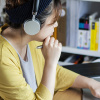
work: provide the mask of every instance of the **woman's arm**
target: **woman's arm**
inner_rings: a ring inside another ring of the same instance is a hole
[[[91,92],[95,97],[100,98],[100,82],[97,81],[91,78],[86,77],[79,75],[76,79],[73,85],[71,86],[74,88],[87,88],[91,90]]]
[[[76,79],[73,85],[71,86],[74,88],[89,88],[91,80],[93,79],[89,78],[79,75]]]
[[[60,57],[61,51],[62,46],[60,42],[59,44],[57,39],[56,41],[52,36],[52,38],[48,37],[49,38],[46,38],[43,44],[43,47],[42,52],[45,59],[45,63],[43,75],[41,83],[46,86],[49,90],[51,93],[53,98],[55,85],[56,75],[56,70],[58,61]]]
[[[56,72],[56,66],[58,66],[49,62],[45,62],[44,70],[42,79],[41,83],[46,86],[49,90],[51,93],[53,98],[55,84]]]

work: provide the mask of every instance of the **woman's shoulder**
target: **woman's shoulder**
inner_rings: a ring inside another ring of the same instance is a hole
[[[10,26],[6,23],[2,26],[0,26],[0,34],[7,28]]]
[[[2,62],[2,64],[7,63],[7,62],[10,63],[12,62],[16,64],[16,63],[20,63],[19,60],[18,56],[16,52],[12,46],[0,35],[0,62]]]
[[[2,33],[5,28],[8,27],[8,24],[4,24],[4,25],[0,27],[0,46],[2,46],[2,45],[7,43],[7,41],[4,41],[6,40],[2,37]]]

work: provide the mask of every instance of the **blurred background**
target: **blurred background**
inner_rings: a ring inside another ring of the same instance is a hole
[[[61,0],[62,6],[61,15],[59,21],[58,19],[58,24],[59,24],[57,28],[55,28],[55,31],[53,37],[54,37],[60,41],[62,43],[63,47],[61,55],[59,62],[59,65],[63,66],[64,65],[70,65],[83,63],[100,62],[99,57],[100,59],[100,40],[99,42],[100,38],[98,40],[98,48],[95,49],[95,46],[97,46],[96,42],[96,38],[94,41],[95,41],[94,45],[94,49],[91,49],[93,38],[92,40],[90,35],[91,35],[92,34],[91,31],[92,30],[91,27],[93,19],[97,14],[97,11],[99,14],[98,8],[96,7],[99,7],[100,9],[100,2],[98,2],[95,0]],[[0,27],[9,21],[9,17],[6,12],[5,9],[5,0],[0,0]],[[88,29],[80,28],[80,24],[82,26],[86,25],[90,28]],[[88,15],[86,18],[85,15]],[[87,34],[91,34],[89,35]]]

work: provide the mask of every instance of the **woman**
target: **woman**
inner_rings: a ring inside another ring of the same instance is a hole
[[[54,93],[54,91],[63,91],[69,88],[69,87],[84,88],[89,88],[94,96],[100,98],[100,83],[94,80],[80,75],[64,68],[58,65],[57,65],[61,52],[62,45],[58,42],[59,41],[49,37],[54,33],[54,28],[58,26],[57,20],[58,18],[61,6],[60,0],[53,0],[55,1],[49,0],[41,0],[37,17],[40,20],[41,24],[41,29],[38,34],[31,36],[26,34],[23,28],[23,23],[26,19],[31,17],[32,5],[32,1],[34,0],[6,0],[6,4],[7,12],[9,16],[10,22],[6,25],[2,27],[1,26],[0,45],[0,95],[2,99],[7,100],[52,100]],[[43,48],[38,50],[35,48],[40,45],[43,44]]]

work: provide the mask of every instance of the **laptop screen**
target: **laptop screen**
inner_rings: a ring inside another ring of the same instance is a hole
[[[82,64],[70,65],[62,66],[65,68],[71,70],[84,76],[91,77],[96,77],[100,76],[100,62],[96,63],[92,63]]]

